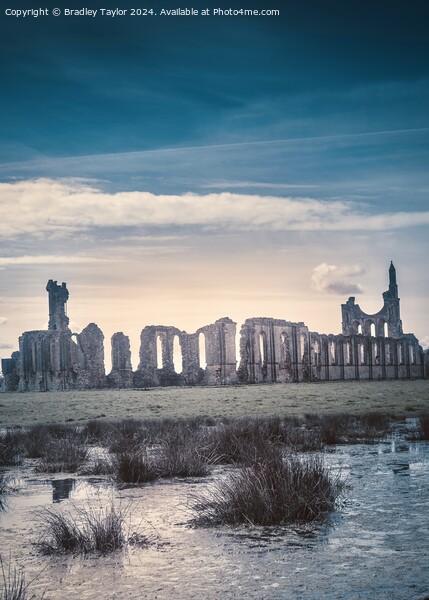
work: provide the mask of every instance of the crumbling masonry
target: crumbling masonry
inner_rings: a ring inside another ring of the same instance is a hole
[[[104,335],[97,325],[91,323],[79,334],[72,333],[65,309],[69,294],[65,284],[50,280],[47,285],[49,301],[49,330],[25,332],[19,339],[19,352],[14,352],[10,359],[2,359],[5,391],[36,391],[101,388],[106,387],[125,388],[175,385],[226,385],[240,383],[276,383],[342,380],[376,380],[422,378],[429,376],[429,353],[423,351],[415,335],[403,333],[395,268],[392,263],[389,269],[389,288],[383,295],[383,307],[374,315],[364,313],[351,296],[342,307],[342,335],[327,335],[309,331],[305,324],[270,318],[253,318],[245,320],[240,333],[240,362],[237,370],[236,353],[236,323],[225,317],[190,334],[170,326],[146,326],[141,333],[140,361],[136,372],[132,370],[129,338],[121,332],[112,335],[112,371],[106,377],[104,363]],[[175,366],[174,355],[181,354],[181,369]]]

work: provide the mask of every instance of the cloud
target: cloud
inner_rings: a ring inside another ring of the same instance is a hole
[[[70,256],[60,256],[38,255],[34,256],[28,255],[23,256],[7,257],[0,257],[0,265],[6,266],[17,265],[49,264],[80,264],[100,262],[111,262],[111,259],[105,259],[92,257]]]
[[[7,318],[3,317],[0,317],[0,326],[5,324],[7,322]]]
[[[339,267],[335,265],[328,265],[326,262],[314,267],[311,279],[312,286],[316,291],[337,294],[353,294],[362,293],[362,287],[353,281],[355,277],[362,274],[366,271],[364,267],[358,264],[350,266]]]
[[[351,201],[324,201],[312,198],[299,198],[238,194],[229,192],[200,195],[189,193],[181,195],[158,195],[147,192],[130,192],[106,193],[81,181],[67,180],[37,179],[10,183],[0,183],[0,209],[3,215],[0,225],[0,235],[6,238],[14,238],[20,235],[31,235],[35,237],[70,235],[80,231],[88,232],[102,228],[125,227],[194,227],[204,230],[211,230],[324,231],[387,230],[429,224],[429,211],[374,214],[366,213],[363,207]]]
[[[0,342],[0,349],[12,349],[13,347],[13,345],[7,342]]]
[[[429,335],[425,335],[427,336],[422,337],[419,341],[422,347],[425,349],[429,348]]]

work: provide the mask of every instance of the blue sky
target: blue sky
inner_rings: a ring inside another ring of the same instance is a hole
[[[0,135],[0,199],[3,217],[0,227],[0,353],[5,357],[15,348],[20,331],[44,327],[47,319],[44,287],[48,278],[67,281],[71,292],[69,312],[77,330],[95,319],[108,337],[119,329],[131,336],[136,367],[139,331],[146,323],[173,324],[190,331],[225,314],[239,322],[254,315],[305,321],[314,331],[339,332],[340,306],[352,290],[364,311],[379,310],[391,259],[397,266],[405,331],[413,331],[425,344],[429,344],[429,318],[426,313],[429,282],[427,267],[429,212],[429,66],[429,6],[424,2],[254,1],[227,4],[245,8],[279,8],[280,17],[112,18],[53,17],[21,20],[0,16],[2,76]],[[213,2],[162,2],[163,8],[218,6]]]

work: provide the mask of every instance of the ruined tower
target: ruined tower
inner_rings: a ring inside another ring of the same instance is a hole
[[[350,335],[360,333],[366,335],[370,335],[395,338],[399,338],[403,335],[402,324],[400,317],[400,300],[398,296],[398,288],[396,278],[396,270],[392,261],[389,268],[389,287],[387,291],[383,293],[383,306],[381,310],[374,314],[368,314],[362,311],[357,303],[355,305],[355,297],[350,297],[346,304],[341,304],[342,314],[342,331],[343,335]]]
[[[49,319],[48,330],[56,330],[63,331],[68,329],[69,321],[66,312],[66,304],[69,297],[69,293],[66,286],[66,283],[62,282],[61,286],[57,284],[57,281],[49,280],[46,287],[46,291],[48,292],[49,302]]]

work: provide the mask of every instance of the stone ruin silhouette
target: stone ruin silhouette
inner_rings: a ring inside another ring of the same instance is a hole
[[[12,354],[11,358],[2,360],[5,391],[37,391],[114,388],[136,388],[175,385],[222,385],[264,383],[315,382],[342,380],[390,380],[428,377],[429,351],[424,352],[414,334],[403,334],[395,266],[391,263],[389,270],[389,288],[383,295],[383,307],[375,314],[365,314],[352,296],[342,306],[342,334],[328,335],[309,331],[305,323],[269,318],[250,318],[245,321],[240,332],[240,361],[237,369],[236,350],[236,323],[226,316],[189,334],[172,326],[147,325],[141,332],[140,359],[136,372],[132,370],[129,338],[120,331],[111,338],[112,370],[106,375],[104,361],[104,336],[97,324],[91,323],[78,335],[70,330],[66,307],[69,294],[65,283],[49,280],[46,288],[49,299],[49,329],[24,332],[19,339],[19,351]],[[173,358],[176,340],[181,346],[182,372],[176,373]],[[204,339],[206,366],[201,365],[201,335]]]

